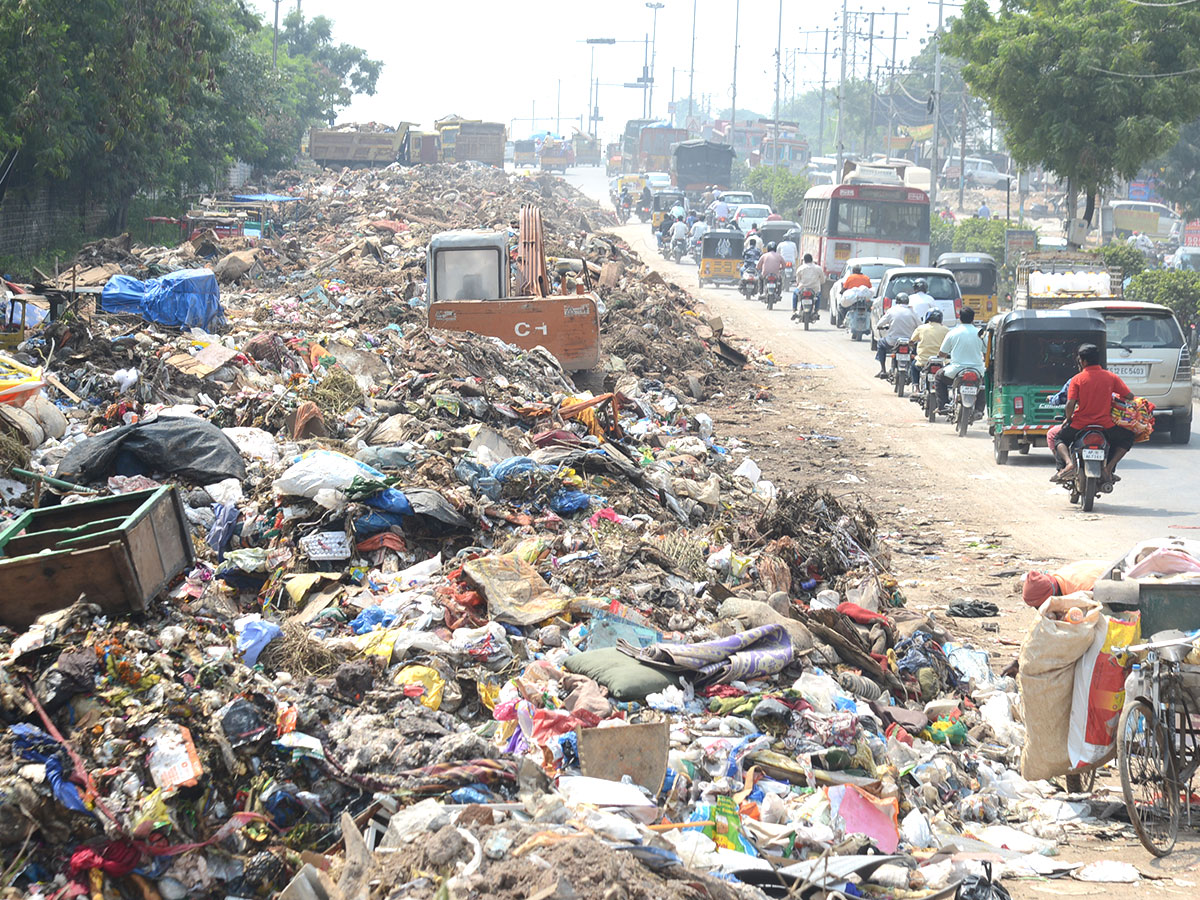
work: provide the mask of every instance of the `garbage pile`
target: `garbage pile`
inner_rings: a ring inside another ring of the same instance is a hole
[[[1054,842],[1089,816],[1086,804],[1064,804],[1013,771],[1024,738],[1014,680],[993,675],[986,653],[955,642],[943,621],[907,610],[869,513],[820,490],[779,487],[741,444],[716,433],[704,399],[752,388],[772,360],[696,313],[687,294],[649,272],[615,235],[594,232],[606,215],[554,178],[514,179],[481,166],[280,174],[270,187],[304,197],[277,239],[249,248],[208,235],[171,249],[89,247],[86,265],[112,265],[141,282],[214,264],[221,309],[196,301],[212,294],[200,275],[169,279],[159,310],[212,313],[206,325],[154,322],[143,311],[66,316],[26,339],[4,365],[31,402],[2,408],[5,516],[0,535],[0,885],[32,896],[261,897],[779,897],[798,885],[899,897],[949,896],[971,871],[961,850],[1006,860],[1006,871],[1049,873]],[[495,338],[429,329],[420,309],[424,240],[443,227],[508,227],[531,194],[542,205],[553,249],[609,264],[603,383],[583,388],[545,351],[522,351]],[[221,278],[222,262],[251,250],[252,262],[237,278]]]

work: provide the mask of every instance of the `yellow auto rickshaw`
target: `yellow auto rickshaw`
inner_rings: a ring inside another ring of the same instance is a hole
[[[978,320],[987,321],[1000,312],[998,294],[998,267],[993,257],[983,253],[944,253],[938,257],[936,265],[953,273],[961,291],[964,304],[974,309]]]
[[[640,195],[644,188],[645,184],[645,180],[643,176],[634,174],[628,174],[617,177],[616,192],[619,197],[625,187],[628,187],[630,196],[636,199]]]
[[[701,240],[698,264],[698,284],[701,289],[708,283],[714,285],[729,284],[735,286],[740,283],[744,244],[744,235],[738,230],[713,229],[704,233]]]
[[[651,219],[652,228],[657,229],[661,226],[664,218],[676,206],[686,208],[686,202],[684,193],[676,190],[662,190],[653,194],[651,210],[652,214]]]

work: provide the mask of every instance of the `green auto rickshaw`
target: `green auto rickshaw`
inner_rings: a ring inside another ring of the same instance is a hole
[[[1092,310],[1017,310],[997,315],[989,322],[983,335],[985,344],[985,390],[996,465],[1006,465],[1011,449],[1026,455],[1032,446],[1046,446],[1046,433],[1062,420],[1064,406],[1048,403],[1077,372],[1076,351],[1081,344],[1092,343],[1101,349],[1101,365],[1105,365],[1106,327],[1104,317]]]

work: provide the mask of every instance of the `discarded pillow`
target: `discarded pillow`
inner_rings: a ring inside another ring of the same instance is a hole
[[[562,666],[568,672],[587,676],[606,688],[613,699],[624,702],[631,701],[644,702],[648,694],[661,692],[677,682],[667,673],[633,659],[614,647],[582,652],[568,657]]]

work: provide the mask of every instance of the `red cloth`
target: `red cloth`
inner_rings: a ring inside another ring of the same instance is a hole
[[[81,846],[72,853],[69,863],[69,871],[72,877],[77,877],[84,872],[93,869],[99,869],[110,876],[119,877],[129,874],[140,863],[141,853],[131,844],[113,840],[101,848],[89,846]]]
[[[842,290],[847,291],[857,287],[871,287],[871,279],[864,274],[858,273],[852,273],[843,280],[843,285]]]
[[[1052,575],[1037,571],[1032,571],[1027,574],[1022,592],[1023,602],[1027,605],[1036,609],[1058,590],[1058,584]]]
[[[1111,414],[1113,394],[1124,397],[1132,393],[1121,378],[1095,364],[1086,368],[1071,379],[1068,390],[1068,400],[1075,400],[1076,404],[1070,424],[1071,428],[1080,429],[1093,425],[1105,428],[1115,427]]]
[[[857,623],[864,625],[868,625],[874,622],[882,622],[886,624],[888,620],[885,616],[870,611],[854,603],[847,601],[837,605],[837,611],[847,616]]]
[[[404,552],[407,548],[403,538],[391,532],[383,532],[356,543],[356,550],[363,552],[378,550],[385,547],[398,552]]]

